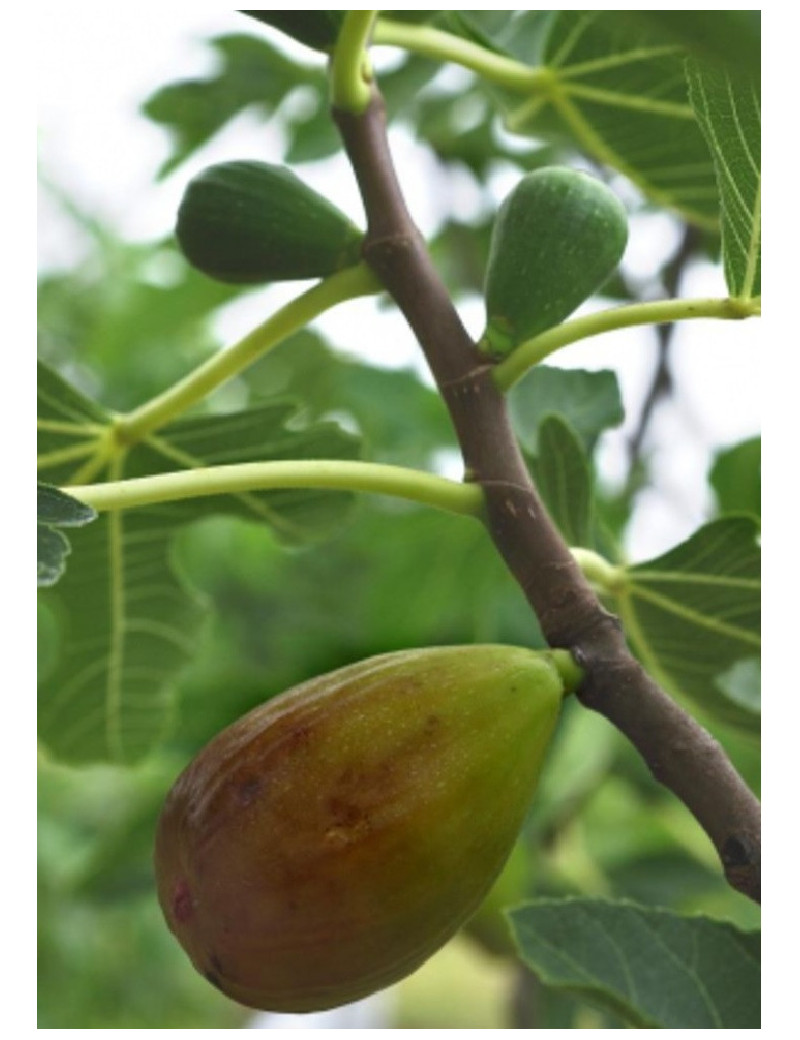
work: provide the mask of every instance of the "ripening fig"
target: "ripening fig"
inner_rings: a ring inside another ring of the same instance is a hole
[[[445,943],[481,904],[512,849],[535,786],[565,691],[576,684],[580,674],[567,653],[488,645],[410,650],[377,656],[301,684],[250,712],[214,738],[183,772],[168,795],[157,829],[155,860],[159,901],[168,924],[199,971],[235,1001],[264,1010],[303,1012],[333,1007],[359,999],[406,976]]]
[[[339,210],[285,167],[252,161],[232,161],[208,167],[189,182],[179,208],[175,235],[182,252],[194,267],[218,281],[236,284],[252,284],[323,277],[359,262],[363,233]]]
[[[519,344],[560,323],[602,286],[618,265],[627,244],[628,226],[626,211],[613,192],[598,179],[570,167],[539,168],[523,177],[500,207],[493,228],[484,286],[487,324],[478,346],[485,353],[499,358],[508,354]]]

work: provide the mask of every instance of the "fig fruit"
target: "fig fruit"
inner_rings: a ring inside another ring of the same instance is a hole
[[[253,161],[232,161],[208,167],[189,182],[179,207],[176,234],[182,253],[194,267],[218,281],[236,284],[250,284],[324,277],[358,262],[363,235],[359,228],[325,198],[306,185],[289,168]]]
[[[484,353],[497,357],[505,356],[522,342],[560,323],[602,286],[618,265],[627,244],[628,226],[626,210],[611,190],[596,178],[569,167],[543,167],[524,176],[501,205],[493,228],[484,286],[487,324],[478,346]]]
[[[577,682],[579,672],[567,653],[489,645],[409,650],[378,656],[305,682],[248,713],[212,740],[178,778],[167,798],[157,828],[155,857],[158,897],[168,925],[202,974],[235,1001],[262,1010],[304,1012],[337,1006],[359,999],[406,976],[444,944],[480,905],[512,849],[536,783],[564,693]]]

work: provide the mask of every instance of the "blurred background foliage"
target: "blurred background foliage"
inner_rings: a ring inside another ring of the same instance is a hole
[[[418,645],[489,642],[536,646],[542,640],[524,600],[478,524],[391,501],[364,496],[323,543],[287,551],[265,527],[220,515],[182,527],[171,548],[176,571],[210,609],[196,654],[177,680],[173,726],[164,748],[130,771],[103,765],[71,770],[39,754],[39,1028],[237,1028],[250,1015],[206,985],[165,928],[154,895],[151,857],[154,823],[166,790],[194,752],[211,736],[251,707],[295,683],[378,652]],[[568,703],[543,782],[496,906],[512,904],[526,895],[579,894],[615,896],[685,912],[702,911],[748,928],[758,925],[757,910],[721,882],[713,853],[688,813],[657,785],[626,741],[600,717]],[[80,263],[43,272],[39,286],[40,356],[72,383],[111,409],[126,410],[153,396],[223,345],[215,322],[220,309],[244,295],[190,271],[169,236],[148,244],[122,241],[66,196],[53,170],[44,169],[44,191],[84,244]],[[280,397],[298,401],[298,421],[329,419],[362,436],[367,458],[436,470],[453,457],[455,445],[444,408],[417,369],[390,370],[352,355],[314,328],[290,339],[202,406],[220,412]],[[575,155],[572,141],[512,142],[499,131],[491,94],[471,77],[442,81],[433,62],[411,56],[380,77],[392,118],[403,122],[446,169],[459,167],[485,201],[469,221],[444,210],[430,249],[456,299],[480,290],[491,223],[487,180],[500,163],[520,171]],[[283,128],[288,164],[320,159],[339,150],[326,110],[324,67],[309,50],[307,63],[283,56],[278,35],[238,18],[236,33],[214,43],[221,62],[216,79],[167,85],[144,103],[144,114],[173,131],[173,148],[160,173],[166,175],[206,142],[239,110],[254,105]],[[491,905],[470,929],[396,990],[389,1025],[399,1028],[490,1028],[525,1022],[543,1027],[611,1027],[620,1023],[536,983],[511,956],[505,921]],[[612,489],[600,481],[593,490],[596,520],[606,546],[624,553],[626,526],[652,479],[650,455],[641,447],[628,458],[628,477]],[[721,452],[709,474],[714,515],[759,510],[758,439]],[[646,283],[620,278],[605,292],[621,300],[656,296],[675,279],[675,255],[666,253]],[[719,725],[716,731],[750,786],[759,789],[758,744]],[[603,431],[622,420],[616,381],[609,374],[611,399],[604,418],[582,440],[594,473]],[[470,12],[472,32],[499,31],[508,12]],[[717,250],[714,232],[695,233],[681,263]],[[40,624],[44,672],[57,635],[46,612]],[[536,429],[520,432],[533,458]],[[303,104],[281,103],[301,89]]]

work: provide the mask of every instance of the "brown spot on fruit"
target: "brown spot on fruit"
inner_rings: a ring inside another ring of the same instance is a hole
[[[238,798],[241,805],[246,807],[252,803],[257,797],[262,787],[262,781],[257,777],[250,777],[240,784],[238,791]]]
[[[365,837],[371,829],[371,825],[368,813],[359,805],[333,796],[327,803],[327,808],[333,824],[325,831],[324,838],[327,847],[334,848],[343,848]]]
[[[364,817],[364,811],[357,805],[345,801],[339,798],[333,797],[328,800],[328,809],[331,815],[339,825],[346,827],[351,827],[357,825]]]
[[[305,750],[309,745],[312,732],[312,727],[307,725],[303,725],[295,728],[289,733],[286,739],[286,749],[291,754]]]
[[[194,909],[194,901],[188,883],[184,880],[180,880],[176,885],[173,893],[172,902],[172,910],[175,920],[181,923],[185,923],[192,917]]]

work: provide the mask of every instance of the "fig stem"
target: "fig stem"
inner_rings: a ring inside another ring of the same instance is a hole
[[[614,565],[598,553],[584,548],[576,547],[570,550],[573,558],[580,568],[585,578],[595,587],[605,593],[619,593],[625,586],[625,573],[623,568]]]
[[[415,469],[360,461],[324,460],[281,461],[246,463],[162,473],[147,477],[80,486],[70,486],[68,493],[99,511],[112,511],[196,497],[290,488],[321,488],[333,490],[360,491],[399,497],[455,514],[480,517],[483,507],[483,493],[478,485],[457,482]]]
[[[346,11],[332,56],[330,69],[331,87],[331,103],[337,108],[358,115],[364,112],[370,103],[372,75],[367,50],[378,11]]]
[[[382,286],[366,264],[360,263],[323,279],[282,307],[230,348],[219,352],[164,392],[132,411],[115,419],[115,431],[118,444],[128,447],[181,414],[200,401],[225,381],[240,372],[281,342],[327,310],[342,302],[381,291]]]
[[[483,46],[430,26],[405,24],[380,17],[376,24],[373,35],[373,44],[399,47],[436,60],[454,63],[471,70],[494,84],[518,92],[530,92],[548,79],[548,69],[535,69],[511,58],[493,52]]]
[[[578,665],[573,656],[568,650],[558,649],[551,649],[548,654],[564,685],[563,696],[566,696],[576,691],[583,679],[585,674],[582,668]]]
[[[532,368],[557,350],[571,344],[603,333],[646,324],[660,324],[682,320],[702,318],[739,320],[761,314],[761,297],[746,301],[723,298],[674,299],[633,304],[612,308],[576,318],[550,329],[521,344],[493,368],[493,380],[499,390],[506,392]]]

